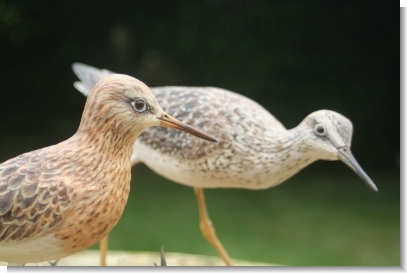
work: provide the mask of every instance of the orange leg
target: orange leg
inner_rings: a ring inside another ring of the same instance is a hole
[[[202,188],[194,188],[195,193],[197,200],[199,212],[200,222],[200,229],[203,235],[212,245],[221,257],[225,264],[229,266],[233,266],[232,265],[230,258],[228,254],[221,243],[217,237],[216,233],[208,214],[205,201],[204,193]]]
[[[106,266],[106,262],[108,246],[108,235],[106,235],[100,242],[100,265],[102,266]]]

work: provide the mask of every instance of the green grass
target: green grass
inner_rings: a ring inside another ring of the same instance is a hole
[[[235,189],[215,189],[206,191],[208,210],[219,237],[232,258],[290,265],[379,265],[383,266],[400,265],[400,219],[399,170],[385,173],[370,174],[380,190],[377,194],[368,189],[355,174],[348,170],[338,173],[324,173],[317,175],[311,166],[280,186],[266,190],[255,191]],[[109,249],[148,251],[158,251],[163,244],[167,252],[178,252],[216,256],[216,252],[202,236],[199,230],[197,207],[192,189],[166,180],[152,172],[144,165],[133,167],[133,176],[131,193],[123,216],[110,235]]]

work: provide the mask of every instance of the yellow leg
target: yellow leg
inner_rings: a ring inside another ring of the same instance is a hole
[[[102,266],[106,266],[106,261],[108,246],[108,235],[106,235],[100,242],[100,265]]]
[[[199,212],[200,222],[200,228],[203,235],[212,245],[216,250],[221,257],[225,264],[229,266],[233,266],[232,265],[230,258],[228,254],[221,243],[217,237],[216,233],[208,214],[205,201],[204,193],[202,188],[194,188],[195,193],[197,200]]]

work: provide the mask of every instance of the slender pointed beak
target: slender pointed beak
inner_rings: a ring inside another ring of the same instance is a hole
[[[217,142],[217,140],[202,132],[178,120],[164,112],[163,113],[160,118],[159,116],[158,119],[160,120],[160,124],[161,126],[179,130],[209,141],[213,142]]]
[[[338,148],[338,158],[352,169],[369,187],[373,190],[377,192],[378,190],[376,186],[369,176],[365,173],[356,160],[348,147],[340,147],[342,148]]]

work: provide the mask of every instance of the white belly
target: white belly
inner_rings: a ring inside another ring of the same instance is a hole
[[[33,263],[45,261],[55,260],[69,255],[69,253],[66,253],[60,244],[59,240],[56,239],[54,235],[50,234],[52,235],[42,236],[35,238],[28,239],[15,242],[4,242],[0,243],[0,261],[6,262],[13,265],[23,265],[27,263]]]

